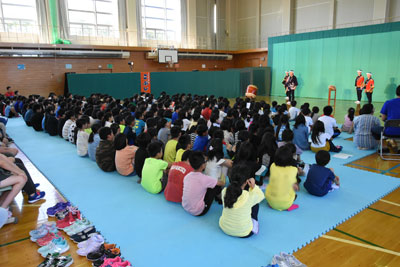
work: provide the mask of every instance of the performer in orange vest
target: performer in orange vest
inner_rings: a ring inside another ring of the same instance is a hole
[[[362,75],[362,70],[358,70],[357,73],[358,75],[355,80],[355,85],[357,93],[357,101],[355,103],[359,105],[362,97],[362,92],[364,85],[364,77]]]
[[[365,82],[365,89],[366,95],[368,99],[368,103],[371,104],[372,102],[372,95],[374,87],[374,80],[372,79],[372,75],[369,71],[367,74],[367,80]]]

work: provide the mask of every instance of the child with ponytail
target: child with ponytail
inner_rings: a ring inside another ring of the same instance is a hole
[[[220,228],[228,235],[245,238],[258,233],[258,217],[259,203],[263,200],[264,196],[263,192],[260,189],[255,183],[255,179],[251,177],[249,169],[245,164],[238,164],[233,167],[232,175],[231,179],[232,183],[222,191],[223,207],[223,211],[219,221]]]

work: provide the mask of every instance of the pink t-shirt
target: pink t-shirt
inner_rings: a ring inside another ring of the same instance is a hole
[[[200,172],[192,172],[187,174],[183,182],[183,190],[182,205],[185,210],[191,214],[196,216],[202,213],[205,207],[204,198],[208,188],[214,188],[217,183],[217,179],[206,175]]]
[[[118,150],[116,152],[115,160],[116,168],[119,174],[126,176],[131,174],[134,170],[133,164],[136,151],[138,148],[135,146],[126,146],[124,149]]]
[[[344,123],[343,125],[348,128],[349,128],[353,125],[353,121],[351,121],[349,117],[347,116],[349,115],[345,115],[344,119],[345,119]]]

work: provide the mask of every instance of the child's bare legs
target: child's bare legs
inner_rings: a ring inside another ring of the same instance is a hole
[[[8,155],[16,156],[18,153],[18,149],[14,148],[6,147],[0,147],[0,153],[3,154],[10,154]]]
[[[18,193],[21,191],[27,180],[26,176],[18,175],[13,175],[0,182],[0,188],[9,186],[13,186],[11,190],[3,193],[0,197],[0,207],[5,208],[7,209]]]

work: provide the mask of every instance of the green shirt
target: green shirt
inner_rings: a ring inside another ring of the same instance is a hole
[[[164,160],[168,162],[168,163],[172,163],[175,162],[176,154],[177,153],[176,148],[178,141],[172,139],[168,141],[165,147],[164,156]]]
[[[159,159],[151,158],[147,158],[145,161],[142,171],[142,179],[141,184],[144,189],[150,193],[155,194],[157,194],[161,192],[162,188],[161,179],[163,176],[163,171],[168,167],[168,163],[165,161]]]

